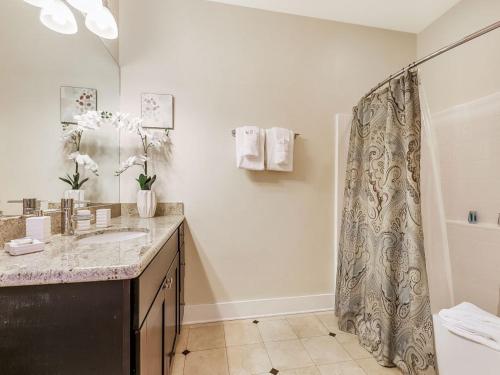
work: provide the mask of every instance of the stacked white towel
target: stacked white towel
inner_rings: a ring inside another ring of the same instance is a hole
[[[295,135],[293,131],[288,129],[274,127],[266,130],[266,143],[267,165],[268,170],[288,172],[293,171],[293,164],[294,142]]]
[[[259,171],[264,170],[264,154],[265,134],[264,130],[254,126],[245,126],[236,129],[236,163],[238,168]]]
[[[470,303],[464,302],[450,309],[444,309],[439,312],[439,317],[446,328],[450,331],[460,336],[489,347],[500,352],[500,318],[483,310],[476,306]]]
[[[111,209],[100,209],[96,210],[96,227],[101,228],[105,228],[110,226],[111,218]]]
[[[79,209],[76,214],[75,216],[76,226],[76,230],[81,231],[86,231],[90,230],[92,216],[90,210],[84,209]]]

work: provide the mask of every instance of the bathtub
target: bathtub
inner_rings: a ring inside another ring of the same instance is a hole
[[[434,324],[436,350],[439,373],[439,375],[500,375],[500,352],[494,350],[490,348],[471,341],[454,334],[441,324],[439,316],[437,314],[433,316]]]

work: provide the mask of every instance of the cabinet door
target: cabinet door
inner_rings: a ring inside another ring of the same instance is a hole
[[[178,312],[177,333],[179,336],[182,325],[184,313],[185,299],[184,300],[185,290],[185,286],[184,282],[185,276],[185,266],[186,262],[185,257],[184,232],[184,224],[183,222],[179,228],[179,268],[178,291]]]
[[[165,295],[163,286],[159,291],[146,317],[140,330],[140,375],[164,375],[164,370],[163,354],[164,348],[164,327],[165,305]],[[162,285],[166,286],[166,282]]]
[[[178,261],[178,254],[167,274],[164,292],[165,303],[164,316],[164,340],[165,344],[164,348],[165,368],[164,375],[170,374],[169,373],[170,366],[173,359],[175,346],[176,334],[177,313],[178,309],[177,287],[178,281],[178,269],[179,259]]]

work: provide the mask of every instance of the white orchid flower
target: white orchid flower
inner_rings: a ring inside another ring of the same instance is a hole
[[[107,119],[107,123],[113,126],[118,129],[121,129],[126,127],[130,120],[129,121],[130,114],[126,113],[123,113],[117,112],[113,114]]]
[[[144,155],[136,155],[130,157],[122,163],[119,170],[115,172],[115,176],[116,174],[117,176],[121,174],[131,167],[135,165],[140,166],[144,166],[144,163],[150,159]]]
[[[120,129],[126,126],[129,120],[130,114],[126,113],[116,113],[116,115],[113,119],[113,120],[112,124],[116,127]]]
[[[167,133],[162,131],[163,132],[156,132],[150,133],[148,139],[151,146],[157,149],[159,149],[169,142],[170,138],[169,138]]]
[[[130,132],[140,132],[144,130],[144,129],[142,126],[143,119],[141,118],[139,118],[135,117],[137,118],[127,119],[126,124],[126,130]]]
[[[63,141],[66,142],[73,141],[73,139],[77,136],[78,130],[74,127],[68,128],[70,127],[65,127],[63,131],[62,138]]]
[[[68,157],[69,160],[73,160],[75,162],[79,165],[81,165],[87,170],[89,170],[97,176],[99,175],[98,172],[98,165],[89,155],[85,154],[81,154],[78,152],[72,152]]]
[[[95,111],[89,111],[84,114],[80,115],[75,115],[74,118],[77,124],[66,124],[64,127],[64,131],[62,137],[63,141],[68,142],[74,142],[76,138],[80,137],[83,132],[87,130],[98,130],[103,124],[104,120],[99,112]]]
[[[94,111],[89,111],[81,115],[75,115],[74,118],[77,123],[76,128],[81,131],[88,130],[95,130],[99,129],[102,125],[104,121],[103,117],[102,117],[100,112]]]
[[[141,138],[149,138],[151,137],[151,133],[150,131],[146,129],[141,126],[138,126],[136,130],[138,134],[139,134]]]

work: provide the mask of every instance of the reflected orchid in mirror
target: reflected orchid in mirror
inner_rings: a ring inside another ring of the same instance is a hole
[[[66,147],[69,148],[69,152],[68,159],[74,161],[75,169],[73,175],[67,174],[66,177],[59,177],[60,180],[70,185],[72,190],[78,190],[90,179],[88,178],[80,179],[80,174],[79,167],[82,166],[87,170],[91,171],[94,175],[98,176],[98,165],[89,155],[80,153],[82,138],[84,131],[94,131],[100,129],[107,120],[107,112],[89,111],[83,114],[73,116],[77,124],[64,124],[62,137]]]
[[[84,154],[80,154],[79,151],[71,153],[68,157],[68,159],[72,160],[79,165],[84,167],[87,170],[91,171],[94,175],[99,176],[98,172],[99,168],[97,163],[88,155]]]

